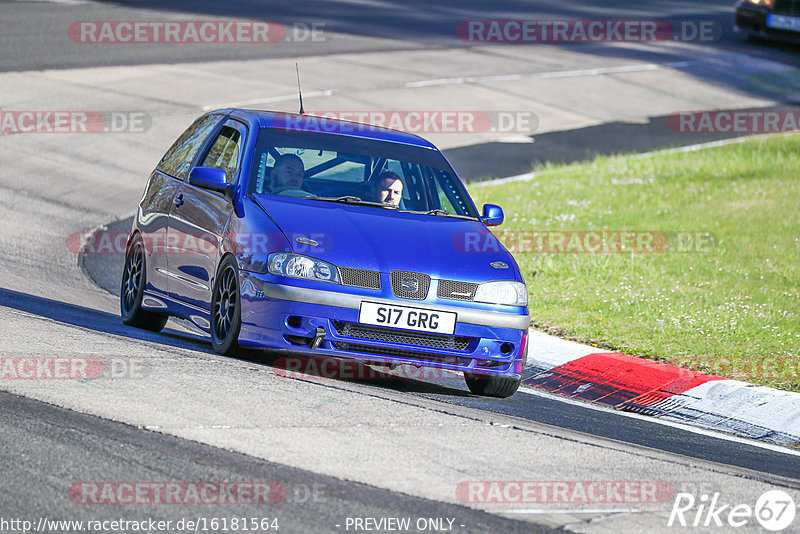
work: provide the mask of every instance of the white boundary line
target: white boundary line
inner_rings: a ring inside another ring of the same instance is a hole
[[[479,188],[518,182],[526,182],[531,181],[535,178],[537,174],[533,172],[526,173],[509,177],[477,182],[472,182],[468,184],[468,187],[474,187]]]
[[[800,135],[800,132],[781,132],[783,133],[763,134],[757,134],[698,144],[689,145],[670,149],[664,149],[637,154],[632,154],[628,156],[636,159],[654,157],[652,156],[692,152],[755,140],[781,136],[785,136]],[[536,171],[512,176],[484,181],[469,182],[467,187],[480,188],[517,182],[525,182],[532,181],[537,175]],[[619,156],[625,156],[623,153]]]
[[[577,515],[582,514],[607,514],[630,513],[640,513],[645,510],[629,509],[579,509],[571,510],[557,509],[553,510],[541,509],[520,509],[518,510],[505,510],[493,512],[499,514],[507,514],[536,515],[561,514]]]
[[[444,85],[455,85],[501,81],[513,81],[531,78],[549,79],[590,76],[637,72],[653,71],[665,68],[685,68],[699,63],[699,61],[691,60],[658,64],[654,63],[635,65],[630,65],[579,70],[542,72],[536,73],[523,73],[499,75],[431,79],[404,83],[405,88],[415,88]]]
[[[216,105],[207,105],[202,108],[204,112],[218,109],[235,108],[250,105],[285,101],[292,100],[298,100],[298,94],[295,93],[290,95],[284,95],[272,97],[267,97],[249,100],[239,101]],[[305,96],[308,97],[331,96],[335,93],[332,89],[307,92]]]
[[[761,134],[757,134],[704,143],[684,146],[671,149],[665,149],[638,154],[630,155],[634,158],[646,158],[658,155],[664,155],[680,153],[686,153],[698,151],[710,148],[725,146],[733,144],[743,143],[752,140],[764,139],[774,137],[798,135],[800,132],[779,132],[781,133]]]
[[[579,401],[570,397],[549,393],[543,390],[522,385],[518,391],[524,393],[566,403],[572,405],[599,411],[656,423],[704,436],[752,446],[793,456],[800,457],[800,450],[793,449],[787,446],[774,444],[772,443],[738,436],[697,426],[665,420],[658,417],[644,415],[636,413],[617,410],[585,401]]]

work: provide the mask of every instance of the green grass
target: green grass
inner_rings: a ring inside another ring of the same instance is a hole
[[[680,232],[709,233],[714,239],[701,251],[679,251],[675,239],[665,253],[607,253],[595,254],[514,252],[528,285],[531,315],[536,327],[569,338],[634,355],[728,377],[798,391],[800,387],[800,135],[755,140],[690,153],[602,157],[588,163],[540,168],[532,181],[469,188],[476,204],[495,203],[503,206],[507,221],[497,229],[498,236],[510,231],[595,230],[662,231],[673,238]]]

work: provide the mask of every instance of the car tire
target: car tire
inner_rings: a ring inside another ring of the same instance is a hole
[[[228,355],[234,355],[239,348],[238,343],[238,338],[241,327],[241,303],[238,266],[233,257],[228,256],[223,259],[219,267],[212,294],[210,315],[211,323],[210,331],[213,350],[219,354]]]
[[[120,291],[120,314],[124,324],[148,330],[157,332],[163,329],[168,319],[167,315],[155,313],[142,308],[143,293],[146,286],[146,262],[144,245],[140,235],[136,234],[129,243],[126,252]]]
[[[512,396],[518,389],[521,382],[520,378],[509,377],[493,375],[484,375],[468,373],[464,373],[464,378],[469,389],[472,393],[483,396],[505,398]]]

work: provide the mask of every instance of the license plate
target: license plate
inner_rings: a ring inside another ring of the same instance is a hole
[[[360,310],[359,322],[365,324],[411,330],[448,334],[454,334],[457,313],[448,312],[367,302],[362,302]]]
[[[790,17],[772,14],[767,16],[767,26],[771,28],[794,31],[800,32],[800,18],[796,17]]]

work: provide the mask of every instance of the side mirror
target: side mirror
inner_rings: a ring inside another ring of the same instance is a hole
[[[192,185],[212,191],[221,192],[227,196],[230,191],[230,184],[227,183],[227,173],[222,169],[210,167],[195,167],[190,171],[188,182]]]
[[[502,224],[504,220],[504,216],[502,208],[500,206],[492,204],[485,204],[483,207],[483,211],[482,218],[487,226],[498,226]]]

